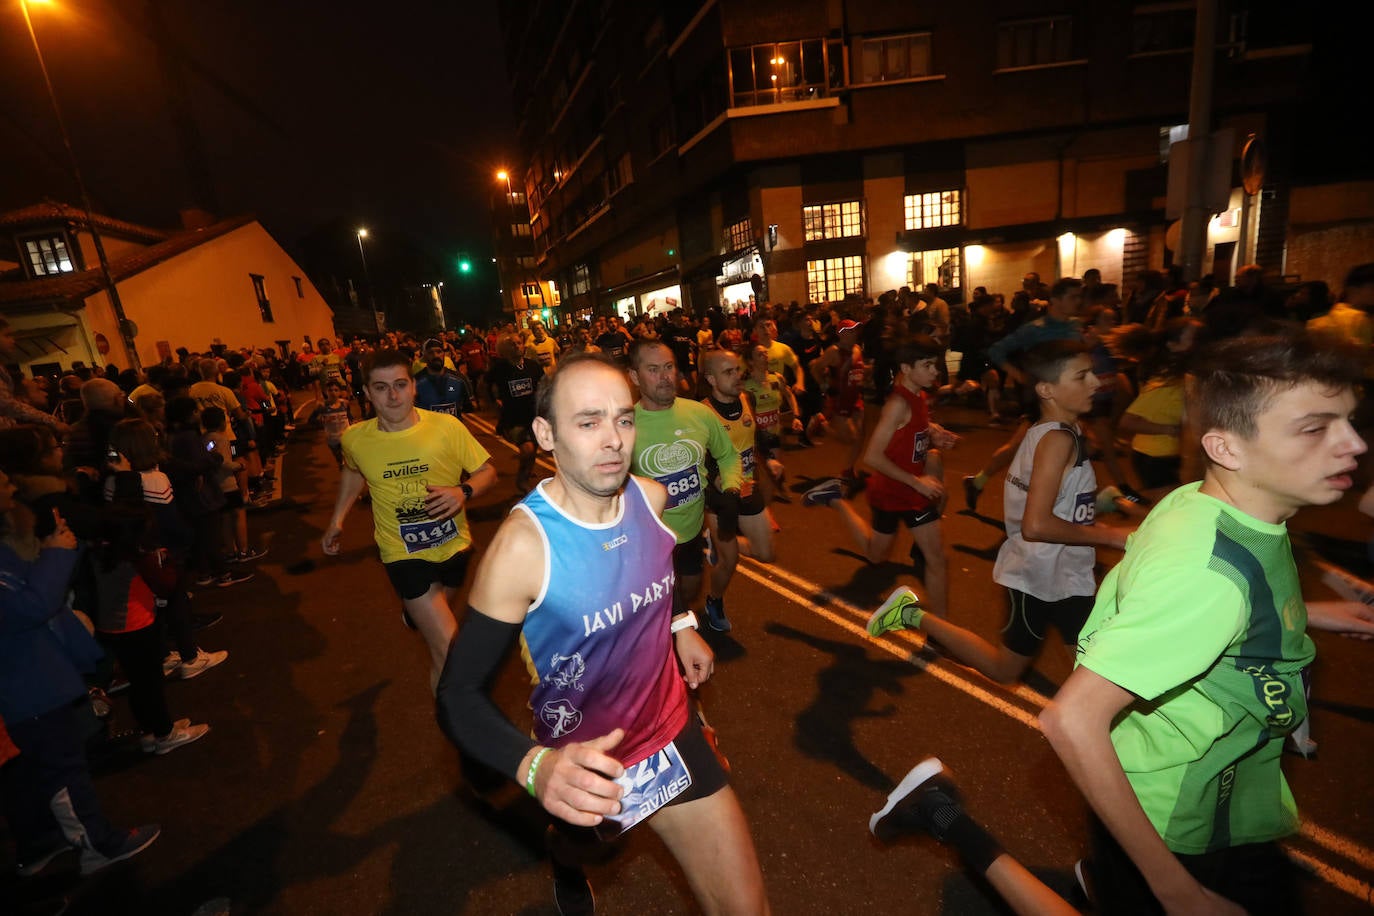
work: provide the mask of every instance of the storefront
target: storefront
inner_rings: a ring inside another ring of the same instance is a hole
[[[679,307],[682,303],[681,285],[675,284],[670,286],[660,288],[640,295],[640,313],[653,318],[665,314]]]
[[[752,314],[756,301],[756,289],[753,278],[758,277],[761,282],[765,275],[764,267],[758,248],[747,248],[739,257],[723,261],[721,274],[716,278],[719,296],[719,305],[726,314],[738,312]]]

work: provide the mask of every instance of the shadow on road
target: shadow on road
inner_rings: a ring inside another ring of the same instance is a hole
[[[816,674],[817,692],[811,703],[797,715],[795,722],[795,742],[798,749],[812,759],[831,762],[862,785],[883,793],[889,792],[896,781],[860,752],[853,739],[852,726],[857,719],[887,717],[896,712],[896,706],[890,703],[876,709],[869,707],[876,689],[895,697],[904,691],[902,681],[916,673],[912,666],[902,661],[873,659],[863,647],[810,634],[781,623],[769,623],[764,627],[767,633],[801,643],[833,656],[833,663]]]

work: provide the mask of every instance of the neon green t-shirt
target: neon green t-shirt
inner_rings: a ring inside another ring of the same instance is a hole
[[[457,417],[421,409],[416,425],[397,432],[380,431],[375,418],[353,425],[343,432],[341,441],[345,464],[365,477],[371,492],[375,537],[383,563],[412,559],[441,563],[472,544],[465,511],[441,523],[430,518],[424,507],[428,485],[457,486],[465,473],[475,472],[491,458]]]
[[[1111,730],[1112,743],[1142,807],[1170,849],[1181,854],[1198,854],[1241,844],[1269,841],[1295,832],[1298,822],[1295,802],[1279,766],[1283,740],[1308,714],[1300,673],[1315,656],[1286,526],[1259,521],[1199,491],[1199,483],[1178,488],[1163,499],[1129,540],[1124,559],[1105,578],[1078,645],[1078,663],[1139,697]]]
[[[705,489],[708,479],[706,457],[714,458],[719,470],[722,489],[740,489],[742,484],[742,461],[729,436],[712,409],[699,402],[678,398],[667,410],[647,410],[637,403],[635,408],[636,437],[632,467],[634,473],[655,479],[667,488],[668,496],[662,520],[674,531],[678,543],[686,543],[701,534],[705,513]]]

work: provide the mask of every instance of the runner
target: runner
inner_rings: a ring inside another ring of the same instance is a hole
[[[862,323],[843,318],[836,327],[837,340],[809,365],[813,378],[826,395],[824,413],[830,427],[842,443],[846,445],[846,463],[840,475],[845,481],[857,480],[855,467],[862,445],[863,421],[863,386],[865,365],[858,339]]]
[[[630,377],[642,394],[636,408],[637,435],[634,446],[633,467],[636,472],[654,478],[667,489],[668,497],[663,519],[675,534],[678,546],[674,552],[675,610],[684,611],[699,592],[703,570],[705,498],[708,454],[717,463],[721,488],[716,514],[729,528],[736,524],[742,480],[742,460],[714,412],[701,403],[676,397],[678,376],[671,350],[658,340],[640,340],[630,349]],[[722,617],[719,621],[708,621],[716,630],[729,630],[729,622]]]
[[[497,477],[489,455],[455,416],[417,409],[408,359],[394,349],[370,353],[363,365],[367,396],[377,416],[349,428],[342,437],[344,464],[333,514],[321,543],[326,555],[338,555],[344,520],[366,483],[371,493],[375,538],[389,578],[404,604],[403,615],[424,637],[431,656],[431,688],[435,687],[456,628],[451,604],[465,577],[471,542],[465,510],[468,501],[490,489]]]
[[[530,487],[529,479],[537,457],[537,449],[531,426],[535,413],[535,395],[537,383],[544,377],[544,371],[535,360],[527,358],[525,350],[513,334],[503,336],[497,343],[499,358],[488,373],[488,382],[493,401],[499,406],[497,432],[518,450],[517,458],[518,462],[515,486],[517,493],[523,495]]]
[[[774,558],[773,537],[763,494],[756,481],[758,463],[755,437],[762,435],[752,410],[740,397],[742,389],[740,357],[730,351],[714,350],[703,354],[702,372],[712,392],[702,402],[713,410],[740,458],[742,479],[738,499],[725,496],[720,488],[720,475],[714,475],[706,496],[707,521],[717,556],[712,568],[705,605],[709,625],[720,632],[730,629],[722,598],[735,571],[742,548],[738,536],[742,534],[748,541],[748,554],[761,562],[772,562]]]
[[[768,908],[757,856],[738,800],[689,707],[679,662],[692,689],[711,677],[714,661],[689,612],[674,616],[671,592],[675,536],[657,517],[671,499],[660,484],[628,475],[639,413],[620,369],[597,355],[568,357],[540,388],[535,434],[541,447],[553,453],[558,468],[514,509],[487,549],[474,581],[466,624],[453,645],[436,698],[442,730],[464,751],[524,786],[554,818],[560,835],[571,825],[595,828],[598,838],[611,839],[646,819],[681,866],[703,910],[709,913],[766,913]],[[486,687],[519,636],[524,641],[533,671],[534,740],[500,714]],[[555,894],[561,912],[592,912],[592,891],[580,869],[554,858]],[[660,371],[667,352],[650,358]]]

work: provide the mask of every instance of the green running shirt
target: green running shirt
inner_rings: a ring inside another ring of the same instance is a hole
[[[1262,522],[1200,492],[1197,483],[1169,493],[1129,539],[1124,559],[1105,577],[1078,645],[1078,663],[1139,697],[1111,730],[1112,743],[1142,807],[1170,849],[1180,854],[1199,854],[1242,844],[1268,841],[1293,833],[1299,826],[1295,802],[1279,766],[1283,739],[1308,714],[1300,673],[1315,655],[1286,526]]]
[[[714,410],[699,402],[678,398],[667,410],[647,410],[635,404],[636,433],[632,472],[655,479],[668,490],[663,520],[673,531],[679,544],[687,542],[701,534],[705,515],[705,488],[708,482],[707,456],[714,458],[719,471],[722,490],[733,488],[740,491],[742,484],[742,460]]]

